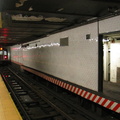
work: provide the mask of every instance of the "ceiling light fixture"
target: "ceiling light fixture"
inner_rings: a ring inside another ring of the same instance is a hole
[[[59,12],[64,10],[64,8],[61,8],[56,11],[60,11]]]
[[[19,0],[19,2],[14,5],[17,7],[19,7],[23,6],[25,1],[28,1],[26,0]]]
[[[28,11],[32,11],[33,10],[32,5],[28,10]]]

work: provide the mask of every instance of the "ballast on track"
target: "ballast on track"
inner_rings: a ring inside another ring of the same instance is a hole
[[[4,69],[6,70],[2,72],[2,75],[7,86],[21,114],[25,120],[120,120],[112,116],[108,116],[106,117],[95,114],[93,113],[95,112],[90,112],[84,109],[80,104],[84,104],[84,103],[83,99],[78,106],[74,105],[74,103],[70,102],[71,100],[72,99],[68,100],[68,98],[64,97],[57,97],[60,95],[57,95],[47,88],[49,88],[47,85],[46,89],[44,85],[39,83],[35,79],[33,82],[33,79],[29,77],[25,78],[25,77],[23,74],[22,76],[18,73],[13,72],[11,69]],[[63,96],[65,96],[65,91]]]

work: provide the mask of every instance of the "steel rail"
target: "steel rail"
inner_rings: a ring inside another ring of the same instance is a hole
[[[15,100],[16,102],[17,100],[17,103],[22,111],[22,114],[24,114],[26,119],[27,120],[31,120],[31,119],[27,113],[24,108],[15,94],[12,88],[9,84],[10,83],[7,83],[6,79],[2,74],[2,77],[5,83],[12,94]]]
[[[74,120],[74,118],[73,118],[68,115],[54,104],[49,100],[37,91],[38,90],[33,89],[33,87],[31,86],[26,82],[19,76],[9,68],[10,71],[22,81],[25,85],[31,89],[33,90],[31,91],[35,91],[33,92],[37,93],[37,95],[45,101],[52,107],[57,111],[63,116],[67,119],[70,120]]]

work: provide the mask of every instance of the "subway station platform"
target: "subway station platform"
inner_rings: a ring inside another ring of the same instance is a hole
[[[103,84],[103,94],[104,94],[109,97],[112,98],[114,98],[114,100],[119,102],[120,104],[120,83],[113,83],[109,81],[104,81]]]
[[[22,120],[22,118],[15,105],[11,97],[9,92],[6,87],[2,78],[0,74],[0,120]]]

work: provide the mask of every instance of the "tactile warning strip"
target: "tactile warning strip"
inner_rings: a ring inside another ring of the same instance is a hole
[[[0,120],[22,120],[22,118],[19,113],[10,95],[4,83],[4,80],[3,82],[1,75],[0,77]]]

